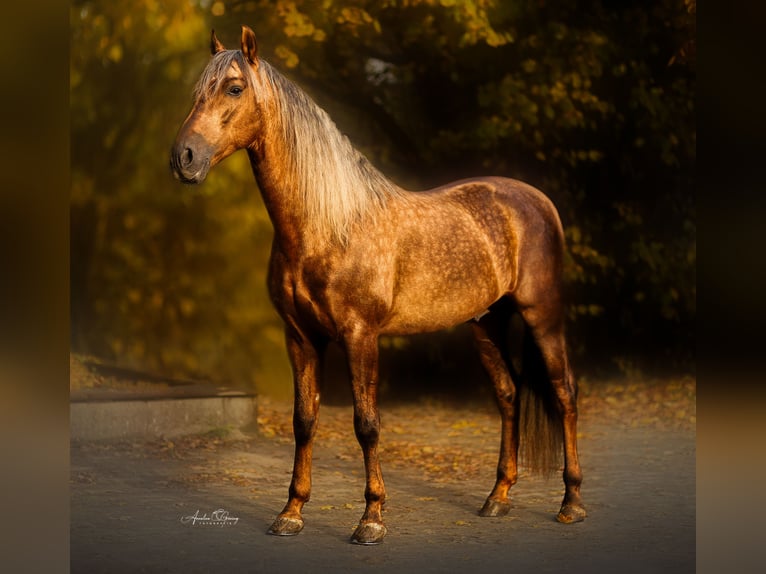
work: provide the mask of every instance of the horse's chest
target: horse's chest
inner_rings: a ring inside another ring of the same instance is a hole
[[[307,278],[299,269],[293,269],[278,265],[272,265],[270,276],[269,285],[272,301],[280,315],[289,323],[294,323],[303,328],[309,328],[330,333],[334,330],[334,325],[327,312],[326,295],[320,278],[314,277]]]
[[[331,336],[335,336],[336,326],[329,313],[327,291],[328,275],[321,272],[321,266],[316,272],[307,272],[305,266],[294,266],[286,265],[282,260],[272,261],[270,268],[269,288],[271,295],[272,301],[280,315],[289,323],[293,323],[302,329],[309,329],[313,331],[319,331]]]
[[[299,266],[291,267],[276,265],[271,268],[272,278],[270,282],[273,301],[282,315],[300,325],[322,333],[332,338],[339,338],[353,323],[361,321],[369,325],[375,325],[384,321],[390,302],[390,286],[385,274],[368,260],[364,265],[348,258],[340,261],[328,260],[306,260]]]

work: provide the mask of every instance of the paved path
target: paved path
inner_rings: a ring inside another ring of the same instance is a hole
[[[315,456],[313,498],[303,511],[307,526],[299,536],[285,539],[264,533],[284,503],[291,470],[292,445],[284,430],[229,443],[203,440],[175,444],[167,441],[113,445],[73,444],[71,459],[71,565],[73,573],[204,572],[459,572],[468,571],[559,572],[682,573],[695,571],[695,433],[691,430],[661,430],[652,426],[625,428],[619,424],[583,422],[580,444],[586,481],[583,490],[589,517],[582,524],[560,525],[554,519],[563,490],[558,478],[547,480],[523,476],[514,489],[514,506],[507,517],[488,519],[476,515],[493,481],[494,468],[472,468],[471,451],[483,467],[498,447],[492,413],[433,406],[429,422],[444,420],[444,428],[458,429],[445,434],[432,424],[409,431],[401,425],[412,418],[412,407],[391,407],[383,411],[383,439],[413,446],[410,452],[422,452],[415,463],[395,451],[383,455],[383,469],[389,496],[384,518],[390,531],[382,545],[362,548],[347,542],[363,509],[363,468],[351,432],[333,434],[333,429],[350,422],[350,409],[338,407],[323,408],[321,423],[330,429],[328,436],[319,436]],[[441,450],[447,450],[466,471],[434,474],[423,461],[430,456],[436,465]],[[229,525],[183,522],[182,517],[212,515],[218,508],[228,512]],[[461,447],[469,454],[460,460]]]

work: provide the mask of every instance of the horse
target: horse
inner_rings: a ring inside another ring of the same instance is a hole
[[[496,481],[479,514],[488,518],[506,515],[510,510],[509,489],[517,482],[520,439],[531,470],[559,470],[563,443],[565,495],[556,518],[561,523],[580,522],[586,515],[580,492],[582,477],[577,448],[577,388],[566,349],[562,287],[564,235],[557,209],[541,191],[521,181],[500,177],[469,178],[426,191],[407,191],[392,182],[355,149],[327,115],[306,93],[259,56],[254,32],[243,25],[239,50],[227,50],[212,31],[210,40],[211,56],[194,89],[193,107],[180,128],[171,152],[171,169],[177,179],[190,185],[203,182],[211,168],[237,150],[245,149],[274,230],[267,282],[270,298],[283,321],[294,386],[293,424],[295,452],[287,503],[268,531],[271,535],[296,535],[304,528],[302,509],[310,497],[312,452],[319,411],[323,357],[328,343],[337,342],[346,354],[353,395],[353,425],[365,465],[365,510],[350,541],[360,544],[378,544],[387,533],[381,514],[386,495],[378,453],[380,429],[378,390],[379,337],[437,331],[468,322],[471,326],[482,364],[494,386],[501,419],[501,439]],[[521,316],[530,344],[524,346],[540,368],[516,370],[508,350],[509,324],[515,313]]]

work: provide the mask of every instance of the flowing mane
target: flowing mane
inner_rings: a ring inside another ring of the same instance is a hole
[[[277,117],[269,118],[268,130],[282,141],[287,169],[282,183],[299,194],[303,206],[305,220],[315,233],[325,236],[333,236],[345,243],[350,228],[354,223],[370,217],[385,206],[388,198],[405,192],[374,167],[365,156],[355,149],[347,137],[339,131],[332,119],[302,90],[265,61],[260,59],[256,72],[246,63],[240,50],[226,50],[214,56],[200,78],[195,91],[195,98],[205,98],[214,93],[228,68],[234,63],[245,72],[247,80],[254,88],[255,97],[263,103],[263,99],[273,97]]]

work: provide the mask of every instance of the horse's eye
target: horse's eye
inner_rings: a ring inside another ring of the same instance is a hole
[[[237,97],[241,95],[243,91],[243,87],[236,85],[229,87],[226,93],[231,96]]]

